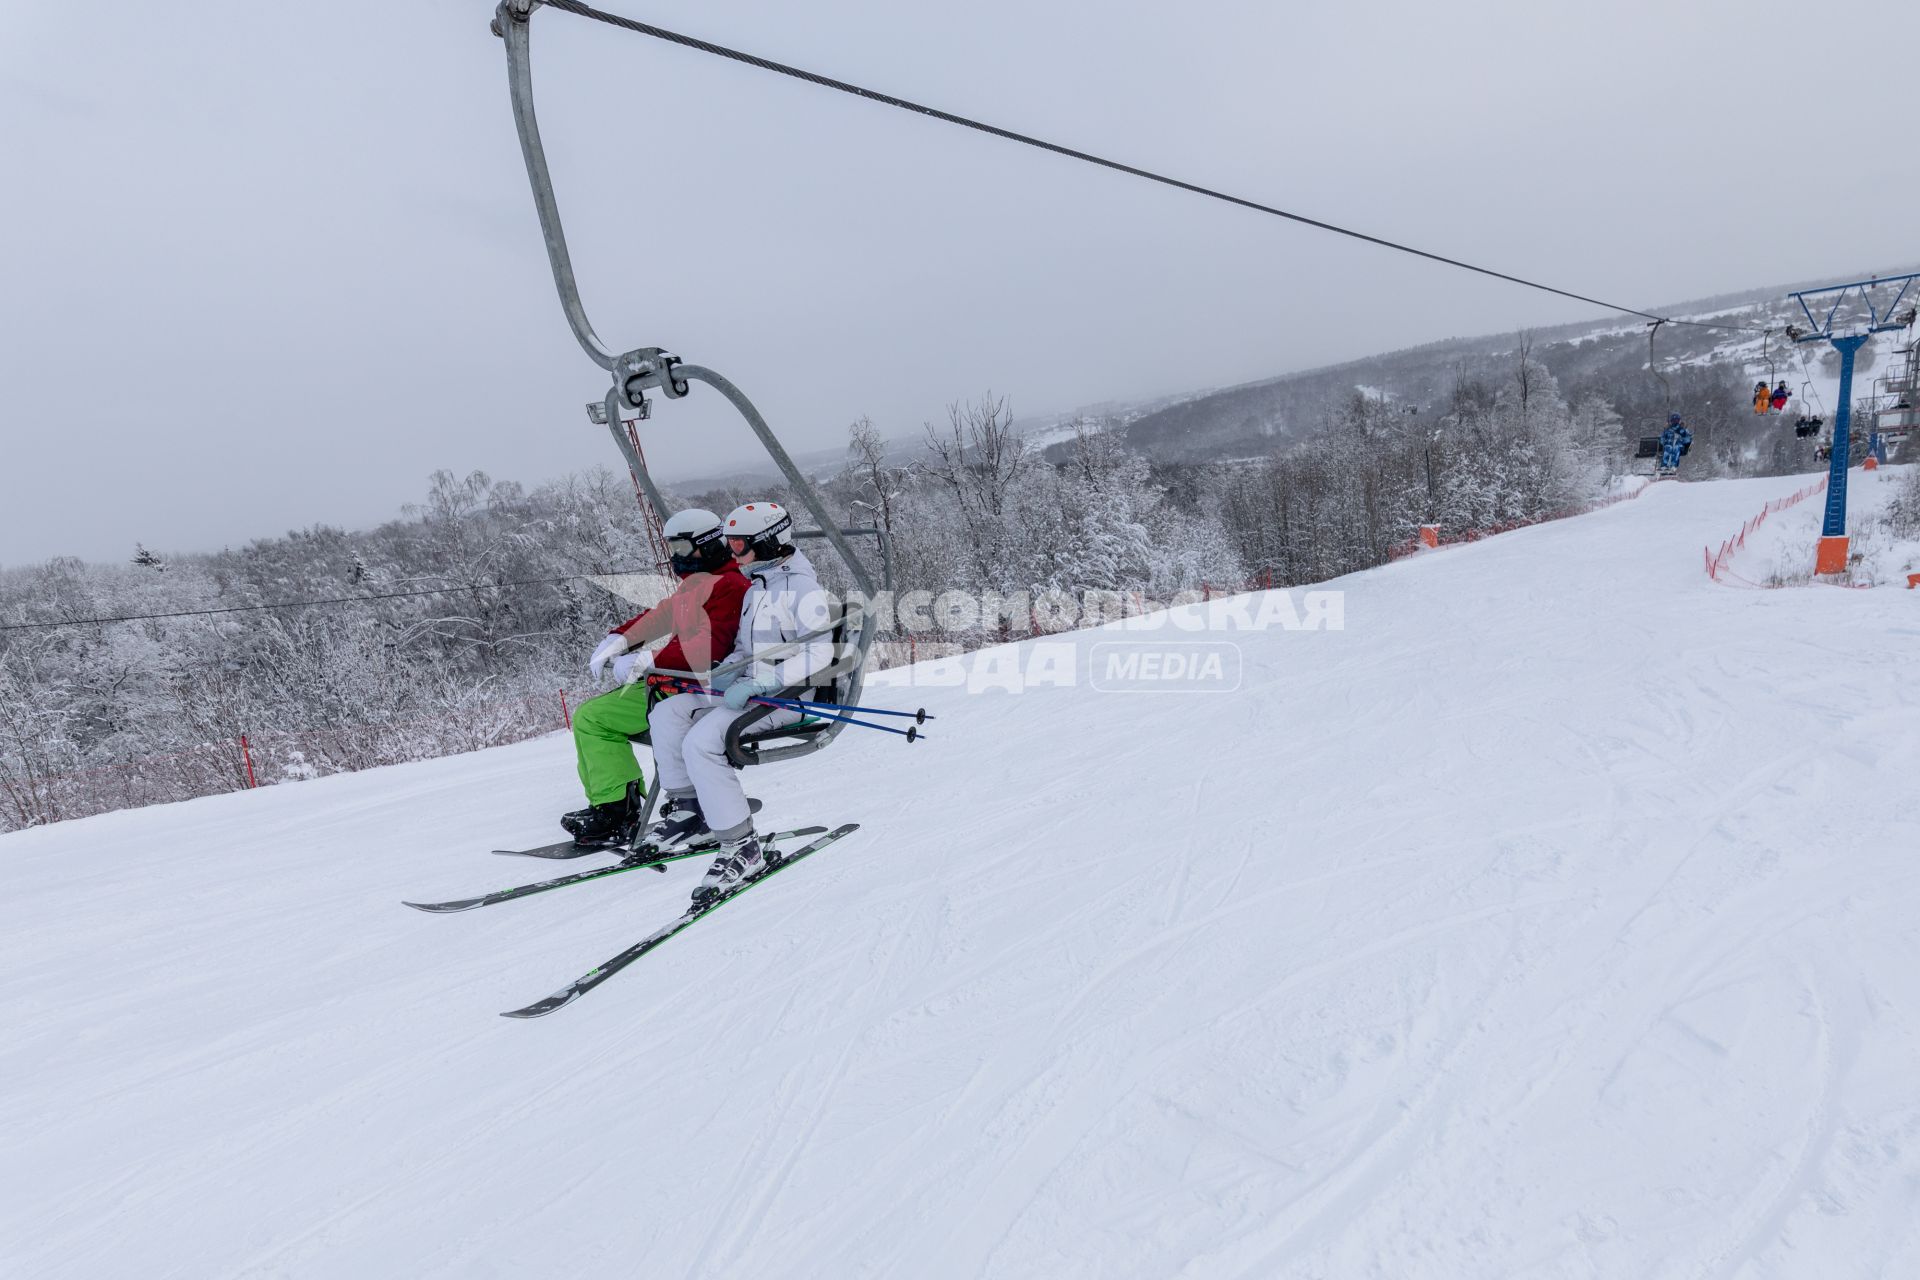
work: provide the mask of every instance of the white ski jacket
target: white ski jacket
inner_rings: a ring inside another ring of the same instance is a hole
[[[729,664],[764,653],[831,625],[833,618],[832,604],[806,555],[797,551],[781,560],[747,567],[750,585],[742,603],[740,624],[734,648],[724,662]],[[803,685],[833,664],[834,654],[831,635],[822,635],[779,658],[755,661],[738,677],[778,688]]]

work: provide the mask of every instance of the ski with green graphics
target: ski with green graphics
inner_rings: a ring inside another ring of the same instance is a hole
[[[699,907],[691,907],[676,920],[611,958],[553,994],[522,1008],[502,1013],[503,1017],[530,1018],[543,1016],[568,1005],[700,920],[757,885],[858,829],[859,824],[845,824],[798,849],[788,852],[767,851],[768,867],[761,874],[743,882],[731,891]]]
[[[633,854],[614,864],[587,871],[511,887],[474,897],[435,903],[403,902],[408,906],[428,913],[452,913],[514,900],[531,895],[649,867],[664,874],[666,863],[719,853],[718,846],[713,843],[663,853],[651,852]],[[811,826],[773,833],[764,840],[774,841],[813,836],[827,832],[825,827]],[[625,852],[618,846],[589,852]]]

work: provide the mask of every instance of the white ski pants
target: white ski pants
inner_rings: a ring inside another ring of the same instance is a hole
[[[726,757],[725,740],[730,725],[749,712],[730,710],[717,698],[704,694],[682,693],[663,700],[653,707],[649,717],[649,734],[660,784],[670,793],[695,792],[709,830],[725,839],[749,832],[751,815],[739,776]],[[801,714],[788,708],[777,708],[754,728],[774,728],[799,721]]]

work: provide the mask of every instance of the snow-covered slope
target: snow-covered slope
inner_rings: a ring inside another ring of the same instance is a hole
[[[1013,695],[874,688],[874,697],[940,714],[924,746],[851,730],[826,756],[755,772],[769,821],[861,820],[862,832],[722,911],[574,1006],[532,1023],[494,1016],[555,988],[676,912],[697,872],[638,873],[460,916],[424,916],[397,904],[532,879],[544,865],[487,856],[493,844],[540,841],[575,796],[566,739],[75,822],[0,840],[0,1272],[17,1277],[1395,1277],[1870,1277],[1920,1275],[1920,877],[1912,802],[1920,740],[1920,592],[1726,589],[1706,580],[1700,551],[1802,480],[1656,486],[1636,502],[1347,578],[1344,631],[1239,633],[1246,677],[1237,694],[1154,697],[1051,687]]]
[[[1896,500],[1911,482],[1913,466],[1850,471],[1847,500],[1850,561],[1848,579],[1853,585],[1903,587],[1909,575],[1920,571],[1920,539],[1900,533],[1890,516]],[[1733,554],[1722,580],[1731,584],[1752,586],[1801,585],[1812,581],[1815,564],[1807,549],[1817,544],[1823,526],[1825,491],[1762,522]],[[1870,656],[1873,661],[1910,661],[1909,652],[1898,650]]]

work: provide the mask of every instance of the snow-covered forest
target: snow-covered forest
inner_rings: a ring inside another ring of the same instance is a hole
[[[534,487],[441,471],[406,516],[362,533],[318,526],[212,554],[172,555],[140,546],[126,564],[101,566],[68,559],[1,571],[0,692],[0,830],[245,786],[344,771],[496,745],[560,727],[562,690],[590,694],[582,664],[597,635],[635,610],[592,579],[654,570],[640,511],[625,474],[603,469]],[[1414,413],[1393,397],[1356,391],[1308,432],[1261,456],[1199,462],[1153,461],[1127,445],[1113,422],[1085,417],[1043,449],[1024,440],[1005,401],[989,395],[951,408],[904,456],[871,421],[852,425],[845,467],[824,482],[827,501],[854,522],[880,524],[891,536],[897,598],[928,600],[959,592],[1073,599],[1088,591],[1163,602],[1188,592],[1313,582],[1384,562],[1425,522],[1456,531],[1510,526],[1576,510],[1624,468],[1648,406],[1563,388],[1523,343],[1511,355],[1459,373],[1443,400]],[[1687,368],[1674,382],[1705,427],[1683,477],[1774,473],[1797,462],[1734,431],[1744,369],[1725,365]],[[916,646],[966,647],[1030,632],[1034,619],[922,608]],[[669,495],[724,512],[738,502],[786,493],[738,490]],[[1713,430],[1716,403],[1730,422]],[[831,583],[837,566],[817,555]]]

